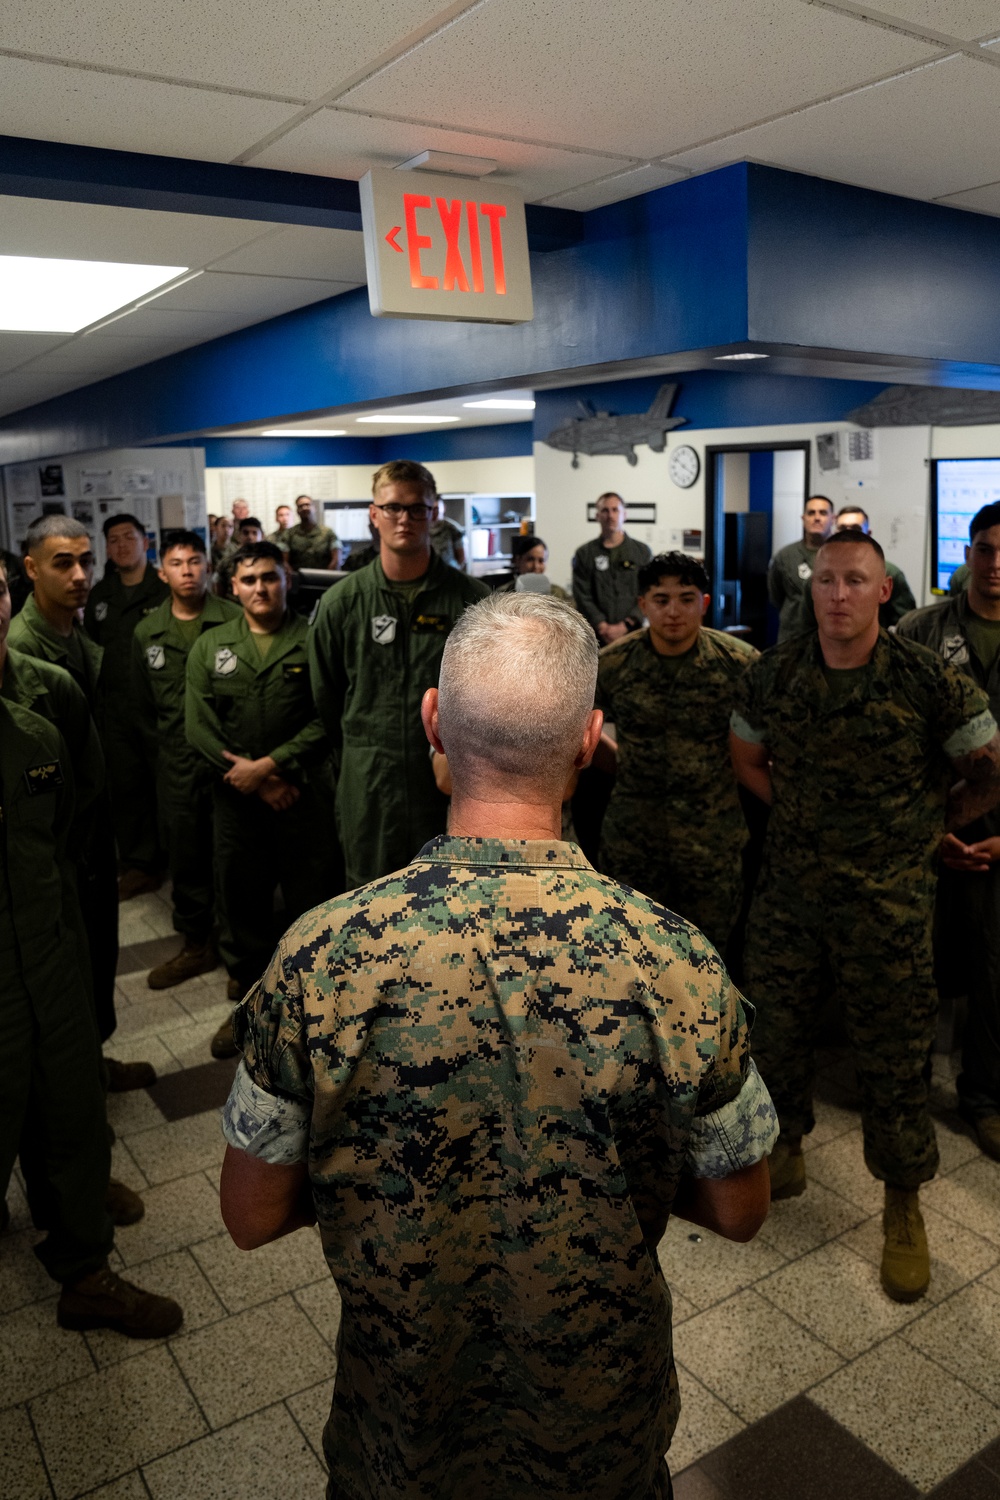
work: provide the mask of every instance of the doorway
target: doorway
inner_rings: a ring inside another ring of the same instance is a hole
[[[809,484],[810,443],[806,441],[710,446],[705,449],[706,488],[705,557],[712,585],[712,603],[707,622],[714,628],[740,635],[761,650],[777,638],[777,613],[767,600],[766,578],[769,560],[776,550],[801,537],[801,520]]]

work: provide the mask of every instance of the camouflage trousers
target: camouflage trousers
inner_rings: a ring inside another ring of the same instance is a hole
[[[930,895],[909,885],[874,890],[858,877],[817,881],[815,873],[797,886],[787,878],[769,880],[766,868],[750,909],[745,950],[745,987],[757,1010],[752,1051],[773,1098],[783,1135],[800,1136],[813,1129],[812,1089],[815,1071],[815,1031],[821,1003],[833,993],[843,1013],[861,1093],[865,1162],[874,1176],[898,1188],[915,1188],[934,1176],[939,1160],[934,1128],[928,1112],[925,1072],[936,1029],[937,996],[933,975]]]

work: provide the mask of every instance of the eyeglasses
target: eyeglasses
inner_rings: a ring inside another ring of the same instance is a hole
[[[408,505],[403,505],[396,503],[389,503],[382,505],[374,505],[374,508],[378,509],[395,521],[405,514],[416,521],[424,520],[434,513],[436,506],[431,506],[424,503],[416,503]]]

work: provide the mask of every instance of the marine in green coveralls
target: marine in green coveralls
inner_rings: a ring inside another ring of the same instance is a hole
[[[758,652],[737,638],[703,627],[702,620],[710,602],[708,577],[701,563],[679,552],[656,556],[639,570],[639,606],[649,625],[600,651],[596,704],[615,727],[617,746],[616,780],[602,828],[600,865],[612,877],[639,890],[700,928],[723,954],[741,902],[741,853],[748,833],[729,759],[729,718],[736,699],[736,685]]]
[[[447,641],[439,683],[423,707],[429,736],[455,767],[450,836],[432,839],[406,868],[309,912],[284,935],[267,972],[236,1015],[243,1055],[224,1115],[223,1216],[238,1246],[247,1250],[315,1220],[343,1307],[332,1408],[324,1437],[332,1496],[376,1500],[665,1500],[671,1486],[665,1458],[681,1407],[671,1346],[671,1298],[655,1251],[671,1214],[738,1241],[752,1238],[767,1213],[767,1153],[777,1132],[772,1104],[750,1057],[746,1008],[709,943],[679,917],[592,869],[574,844],[560,841],[561,797],[573,771],[587,762],[601,729],[593,705],[597,649],[591,626],[564,604],[531,594],[496,595],[467,610]]]
[[[161,1337],[177,1331],[184,1315],[174,1301],[143,1292],[111,1272],[106,1261],[113,1247],[113,1224],[106,1203],[109,1185],[110,1155],[99,1040],[93,1007],[82,976],[85,968],[75,876],[66,848],[74,825],[73,781],[65,744],[52,723],[16,703],[0,698],[0,973],[3,977],[4,1044],[0,1068],[0,1228],[9,1220],[4,1199],[16,1157],[20,1157],[32,1222],[47,1234],[35,1251],[48,1273],[62,1288],[55,1311],[60,1326],[79,1329],[111,1327],[131,1337]]]
[[[962,1071],[956,1083],[961,1109],[974,1127],[981,1149],[1000,1161],[1000,811],[987,812],[977,823],[948,835],[942,846],[936,929],[939,969],[945,976],[953,969],[964,973],[969,1005],[962,1050]],[[947,663],[970,677],[988,694],[993,715],[1000,721],[1000,503],[983,507],[972,519],[966,556],[969,573],[968,588],[937,604],[912,612],[899,623],[898,634],[928,647]]]
[[[770,601],[779,611],[778,642],[811,627],[803,622],[802,611],[808,591],[818,549],[835,529],[834,503],[827,497],[818,494],[807,500],[802,518],[803,538],[779,550],[772,559],[767,573],[767,590]]]
[[[939,1161],[924,1075],[938,1014],[931,945],[935,857],[947,827],[963,827],[1000,802],[1000,737],[983,690],[921,646],[878,627],[878,607],[889,595],[882,551],[873,538],[845,530],[818,550],[812,585],[818,630],[791,639],[765,653],[745,674],[733,720],[733,758],[740,781],[771,807],[761,873],[748,920],[745,960],[746,984],[759,1010],[754,1047],[777,1107],[783,1133],[771,1160],[773,1197],[792,1196],[807,1186],[800,1138],[811,1129],[816,1013],[831,980],[844,1015],[860,1087],[866,1165],[886,1186],[882,1285],[892,1298],[906,1302],[924,1295],[930,1278],[928,1247],[918,1201],[918,1186],[934,1176]]]
[[[315,704],[334,748],[337,772],[336,811],[348,889],[404,865],[427,840],[445,829],[448,802],[436,786],[418,714],[423,693],[436,684],[447,633],[466,607],[489,592],[484,585],[442,562],[432,550],[428,533],[438,500],[433,475],[418,463],[399,461],[382,466],[374,475],[370,519],[380,535],[380,558],[333,586],[319,602],[310,636],[309,655]]]
[[[336,851],[329,780],[329,744],[313,703],[306,652],[307,622],[286,610],[286,579],[281,550],[263,541],[242,549],[234,560],[233,585],[242,614],[200,635],[188,654],[185,699],[185,731],[190,744],[214,770],[214,847],[221,905],[220,950],[235,989],[244,994],[264,968],[275,938],[274,895],[279,884],[284,897],[286,924],[337,889]]]
[[[168,988],[216,967],[214,932],[216,924],[213,840],[213,769],[189,743],[185,733],[185,695],[187,656],[197,640],[221,625],[242,618],[239,605],[209,594],[209,572],[204,541],[196,532],[178,531],[164,538],[159,572],[171,591],[169,597],[137,625],[132,644],[137,717],[154,751],[158,803],[171,878],[174,928],[184,937],[180,952],[149,972],[147,982],[152,989]]]
[[[625,534],[626,507],[621,497],[612,491],[599,497],[595,511],[601,535],[577,549],[573,559],[572,587],[575,605],[591,623],[601,644],[608,644],[643,624],[638,605],[638,569],[652,558],[650,548]]]
[[[137,625],[167,597],[168,591],[155,566],[147,561],[147,537],[141,522],[133,516],[120,513],[106,518],[103,528],[109,562],[115,566],[91,590],[84,613],[84,624],[88,634],[103,651],[98,718],[108,769],[108,779],[120,865],[119,896],[123,900],[160,888],[165,858],[159,834],[153,764],[136,714],[132,667],[132,638]]]

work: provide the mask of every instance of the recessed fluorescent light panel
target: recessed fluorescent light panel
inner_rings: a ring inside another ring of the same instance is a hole
[[[188,267],[149,265],[0,255],[0,330],[11,331],[65,333],[77,332],[185,272]]]
[[[464,402],[463,407],[470,408],[496,410],[534,410],[536,404],[533,399],[516,399],[490,398],[483,400]]]
[[[716,361],[742,361],[764,359],[771,357],[765,353],[747,351],[719,356],[715,356]]]
[[[282,438],[319,437],[325,438],[343,436],[347,434],[345,429],[269,429],[261,432],[259,436]]]
[[[424,425],[452,423],[461,420],[456,416],[404,414],[394,414],[385,413],[356,417],[356,423],[381,424],[385,423]]]

